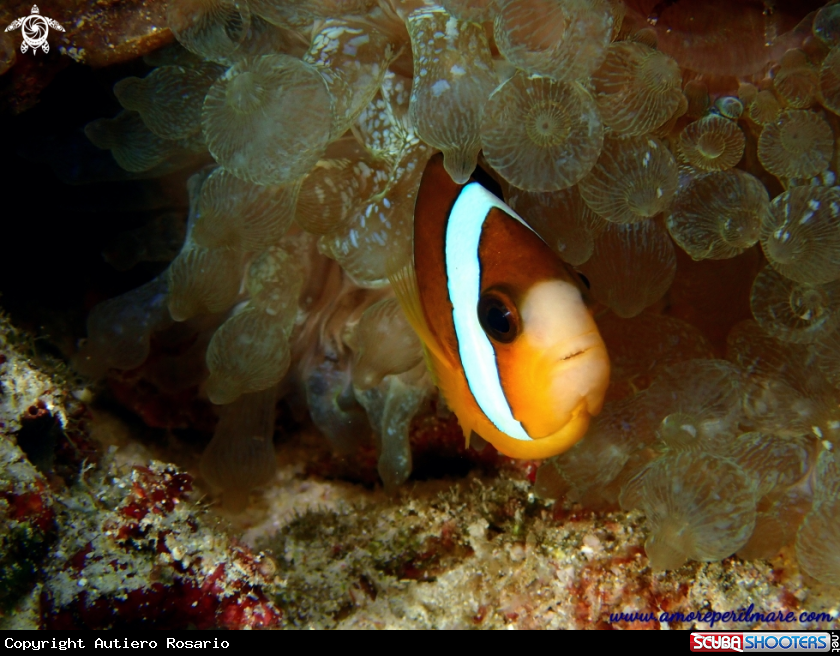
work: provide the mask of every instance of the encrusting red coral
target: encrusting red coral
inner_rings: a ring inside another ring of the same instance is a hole
[[[0,619],[11,610],[20,596],[26,594],[38,578],[39,560],[43,558],[56,538],[56,516],[53,496],[44,478],[26,459],[25,455],[11,443],[0,437]]]
[[[82,401],[90,394],[85,389],[71,391],[76,382],[48,361],[35,368],[28,335],[11,327],[0,313],[0,517],[0,628],[79,629],[130,628],[267,628],[279,626],[283,614],[272,602],[275,566],[272,560],[233,540],[192,501],[193,477],[171,465],[154,462],[131,468],[115,448],[105,451],[95,435],[103,426]]]
[[[128,476],[112,478],[96,495],[76,499],[92,509],[86,525],[79,523],[79,515],[73,514],[74,526],[64,523],[61,541],[40,599],[44,629],[90,628],[95,629],[153,626],[157,628],[268,628],[278,626],[282,614],[268,599],[266,591],[270,587],[274,565],[262,555],[254,555],[247,547],[234,543],[201,523],[187,497],[193,488],[191,477],[169,465],[152,462],[148,467],[135,467]]]

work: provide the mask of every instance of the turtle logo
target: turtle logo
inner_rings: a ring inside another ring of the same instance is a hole
[[[53,19],[42,16],[37,5],[33,5],[30,15],[14,20],[4,31],[9,32],[21,28],[23,39],[21,46],[21,52],[25,54],[30,47],[33,49],[33,53],[36,53],[38,48],[42,48],[44,53],[49,53],[49,46],[47,39],[50,27],[59,31],[64,32],[64,28],[57,22]]]

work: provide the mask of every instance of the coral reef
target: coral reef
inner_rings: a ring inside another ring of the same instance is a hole
[[[32,346],[25,333],[14,330],[0,314],[0,525],[0,628],[127,628],[131,627],[264,628],[280,625],[283,613],[270,601],[274,568],[271,559],[230,538],[221,526],[191,499],[192,477],[172,466],[142,458],[139,466],[93,437],[96,421],[82,401],[91,391],[73,387],[79,384],[57,361],[34,366]]]
[[[645,521],[639,511],[591,513],[574,504],[544,501],[535,496],[526,470],[507,467],[491,476],[475,473],[454,484],[443,481],[417,482],[393,498],[342,483],[303,478],[295,474],[301,460],[312,458],[313,443],[281,446],[281,458],[286,461],[257,514],[250,516],[246,537],[276,556],[278,583],[276,603],[283,608],[286,626],[300,628],[486,628],[565,628],[662,629],[709,628],[714,618],[703,614],[753,608],[766,616],[715,623],[712,628],[837,628],[839,603],[831,587],[803,584],[803,576],[790,549],[768,561],[728,558],[722,562],[691,563],[667,573],[653,571],[644,555]],[[793,614],[789,624],[768,612]]]
[[[123,476],[104,470],[102,480],[84,480],[89,489],[63,500],[66,509],[59,518],[60,538],[46,570],[40,601],[44,629],[78,628],[99,629],[146,626],[161,628],[266,628],[279,625],[281,613],[265,595],[272,585],[273,563],[263,555],[253,555],[248,548],[232,542],[214,527],[196,523],[196,510],[187,499],[192,487],[190,476],[153,460],[149,466],[137,467]]]
[[[209,533],[189,528],[186,477],[163,464],[121,472],[106,458],[92,474],[70,474],[65,495],[90,515],[77,535],[68,530],[65,513],[28,463],[53,468],[44,453],[8,451],[6,468],[17,472],[2,511],[21,524],[1,537],[8,553],[62,551],[40,584],[36,563],[14,557],[0,562],[19,592],[38,586],[48,622],[110,626],[98,609],[121,594],[99,553],[117,553],[148,598],[174,598],[171,625],[546,626],[602,625],[643,597],[662,611],[689,609],[703,594],[706,607],[749,606],[726,582],[769,577],[768,558],[817,587],[840,585],[839,342],[836,290],[840,273],[837,137],[840,132],[840,41],[836,4],[791,3],[769,12],[750,2],[658,3],[653,0],[554,0],[319,2],[175,0],[160,14],[177,42],[146,55],[143,70],[114,85],[121,112],[89,122],[84,134],[129,176],[188,180],[189,211],[121,236],[105,255],[126,270],[141,259],[166,263],[134,290],[98,304],[87,316],[87,338],[72,358],[76,372],[101,380],[150,425],[214,432],[194,472],[227,510],[246,516],[261,500],[250,492],[277,484],[274,435],[299,432],[310,420],[332,451],[308,462],[314,475],[381,483],[399,499],[307,512],[272,527],[282,590],[272,592],[260,558],[227,543],[199,557]],[[389,280],[410,260],[415,196],[426,162],[439,149],[451,179],[463,183],[478,164],[511,205],[581,278],[613,366],[606,404],[579,445],[542,463],[509,464],[474,435],[466,447],[424,367],[420,344],[394,299]],[[427,497],[416,520],[400,487],[435,459],[448,456],[497,472],[494,481]],[[21,416],[59,444],[70,440],[64,402],[9,387],[0,402],[22,449],[26,442]],[[431,609],[458,588],[459,613],[420,613],[405,600],[433,582],[426,603]],[[209,618],[179,614],[181,601],[210,590]],[[785,578],[779,604],[799,609],[808,591]],[[138,54],[169,39],[155,28],[149,42],[113,56]],[[570,513],[589,513],[585,530],[556,525]],[[316,545],[311,573],[300,556],[309,540]],[[132,596],[124,621],[146,621]],[[492,522],[505,494],[517,508]],[[358,532],[365,518],[378,520],[375,535]],[[501,588],[480,582],[490,573],[505,579]],[[247,576],[233,576],[227,562],[241,562]],[[162,578],[156,588],[143,587],[151,571]],[[526,480],[537,468],[533,498]],[[322,547],[340,535],[334,554]],[[80,60],[101,64],[92,50]]]
[[[28,593],[39,578],[39,570],[56,536],[55,503],[47,482],[27,459],[23,452],[5,439],[0,438],[0,480],[2,505],[0,509],[3,529],[0,533],[0,582],[2,589],[0,596],[0,614],[7,615],[23,595]]]

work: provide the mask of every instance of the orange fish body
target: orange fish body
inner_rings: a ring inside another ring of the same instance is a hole
[[[431,159],[423,175],[415,207],[414,262],[391,277],[393,286],[409,320],[423,342],[432,375],[468,439],[473,431],[507,455],[520,458],[546,458],[567,450],[585,434],[591,417],[600,411],[609,378],[609,360],[597,327],[582,299],[578,281],[536,233],[496,196],[475,181],[460,186],[453,182],[444,168],[440,154]]]

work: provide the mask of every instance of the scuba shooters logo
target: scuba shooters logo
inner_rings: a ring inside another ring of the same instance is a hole
[[[51,49],[47,40],[50,27],[61,32],[66,30],[55,20],[41,15],[37,5],[33,5],[30,15],[16,19],[4,29],[7,33],[21,28],[23,40],[20,49],[25,54],[31,47],[34,55],[40,47],[46,54]]]
[[[691,651],[710,652],[743,652],[743,637],[741,633],[731,632],[705,632],[701,633],[691,633]]]
[[[826,652],[833,651],[832,647],[837,644],[837,636],[827,631],[780,631],[774,632],[742,631],[715,632],[709,631],[699,631],[690,633],[690,651],[695,652],[775,652],[779,653]]]

